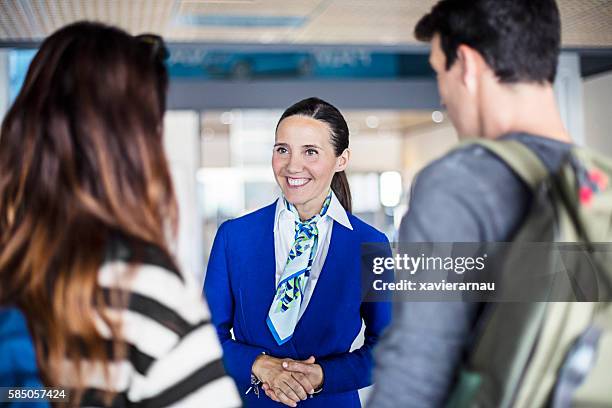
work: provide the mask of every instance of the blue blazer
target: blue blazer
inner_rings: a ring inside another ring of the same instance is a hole
[[[275,264],[274,229],[275,203],[247,215],[223,223],[217,232],[208,265],[204,288],[214,324],[223,347],[225,367],[236,383],[247,407],[285,407],[268,398],[262,391],[258,399],[252,391],[244,395],[250,384],[251,367],[256,357],[263,352],[274,357],[301,360],[313,355],[324,371],[323,391],[312,398],[298,403],[298,407],[361,407],[357,390],[371,384],[372,350],[391,318],[391,306],[389,302],[361,303],[361,269],[360,244],[368,242],[385,242],[385,257],[391,253],[385,235],[348,213],[353,231],[334,221],[329,251],[311,300],[296,327],[292,338],[283,345],[278,345],[266,324],[267,315],[275,293]],[[360,331],[363,317],[366,326],[364,346],[349,353],[351,344]],[[234,330],[235,340],[231,338],[230,329]]]

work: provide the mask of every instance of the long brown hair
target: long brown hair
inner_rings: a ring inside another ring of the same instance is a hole
[[[79,367],[84,358],[102,363],[107,370],[111,356],[95,326],[95,317],[100,315],[116,334],[117,329],[105,312],[108,305],[96,280],[110,238],[115,231],[150,244],[169,254],[167,239],[176,233],[177,209],[162,143],[162,134],[167,75],[162,61],[152,55],[151,46],[118,29],[97,23],[79,22],[61,29],[44,41],[30,66],[22,89],[3,121],[0,136],[0,303],[14,303],[26,313],[34,340],[43,380],[47,385],[57,385],[62,362],[67,358]]]
[[[330,128],[330,140],[337,158],[349,147],[349,129],[345,119],[341,113],[336,107],[325,101],[315,97],[310,97],[294,104],[285,110],[281,116],[277,124],[277,128],[283,120],[289,117],[297,115],[310,117],[323,122]],[[345,171],[341,171],[335,173],[332,179],[331,187],[342,206],[348,212],[352,212],[352,201],[349,183]]]

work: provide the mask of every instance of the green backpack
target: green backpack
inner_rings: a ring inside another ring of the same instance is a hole
[[[534,152],[520,142],[480,140],[475,142],[502,159],[530,188],[534,196],[530,210],[512,242],[581,242],[587,249],[588,255],[598,271],[598,298],[605,301],[579,303],[571,293],[564,302],[526,302],[488,303],[479,322],[473,345],[465,361],[454,390],[447,404],[448,407],[597,407],[612,406],[612,292],[612,252],[595,252],[588,250],[595,243],[612,243],[612,186],[607,185],[612,178],[612,160],[588,149],[574,147],[558,172],[552,175]],[[503,275],[508,276],[520,266],[520,259],[514,259],[511,254],[504,262]]]

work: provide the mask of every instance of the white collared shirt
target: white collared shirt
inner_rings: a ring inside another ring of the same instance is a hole
[[[300,308],[298,319],[302,316],[309,302],[322,270],[327,254],[331,240],[333,221],[335,221],[347,228],[353,229],[345,210],[333,192],[330,204],[326,213],[317,223],[318,233],[318,245],[317,250],[306,286],[304,296]],[[277,200],[274,225],[275,256],[276,272],[276,285],[278,285],[288,258],[289,252],[294,242],[295,232],[295,224],[296,218],[295,214],[286,208],[283,197],[281,197]]]

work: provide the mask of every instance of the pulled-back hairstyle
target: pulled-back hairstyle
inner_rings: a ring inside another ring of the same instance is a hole
[[[446,69],[450,68],[456,60],[458,46],[462,43],[473,48],[480,53],[502,83],[531,82],[554,82],[560,47],[560,16],[555,0],[442,0],[433,6],[430,13],[421,18],[415,28],[415,37],[422,41],[430,41],[435,34],[439,34],[441,46],[446,58]]]
[[[333,147],[336,157],[340,156],[349,146],[349,130],[346,121],[341,113],[336,107],[325,101],[315,97],[311,97],[298,102],[286,109],[277,123],[277,128],[284,119],[295,115],[309,117],[325,123],[330,128],[330,141]],[[345,171],[335,173],[332,179],[331,187],[344,209],[350,213],[352,210],[352,202],[350,188]]]
[[[177,222],[176,205],[162,142],[163,117],[168,76],[158,51],[152,44],[115,28],[96,23],[80,22],[62,28],[44,41],[30,66],[21,91],[3,121],[0,136],[0,290],[0,302],[17,304],[27,315],[44,381],[47,385],[58,385],[62,362],[69,358],[78,368],[84,359],[103,363],[107,374],[111,353],[95,326],[97,315],[109,325],[116,340],[118,327],[106,314],[111,301],[105,296],[96,279],[111,237],[117,233],[154,246],[170,257],[168,238],[175,234]]]

